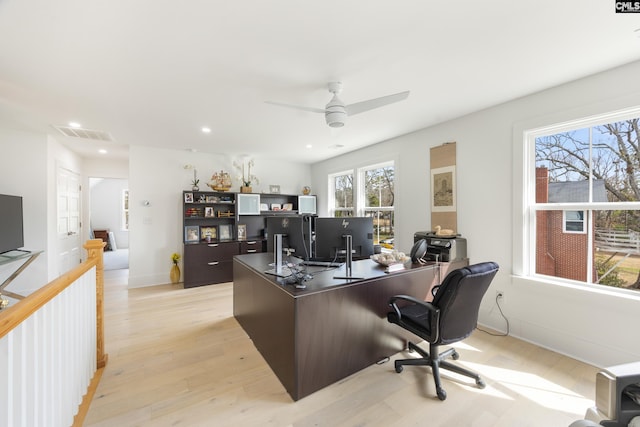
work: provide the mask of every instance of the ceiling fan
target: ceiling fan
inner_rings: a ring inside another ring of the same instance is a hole
[[[342,89],[342,82],[330,82],[328,85],[328,91],[334,95],[325,108],[319,108],[299,106],[270,101],[265,101],[266,103],[278,106],[325,114],[326,123],[331,127],[340,127],[344,126],[347,117],[364,112],[406,99],[409,95],[409,91],[402,92],[347,105],[343,101],[339,99],[338,95]]]

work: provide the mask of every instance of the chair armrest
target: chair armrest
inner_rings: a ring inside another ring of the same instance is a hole
[[[397,295],[390,298],[389,302],[389,306],[394,310],[399,319],[403,318],[402,317],[400,310],[396,303],[397,300],[402,300],[410,302],[414,304],[419,305],[425,308],[430,312],[430,317],[439,312],[439,310],[429,302],[424,301],[408,295]]]

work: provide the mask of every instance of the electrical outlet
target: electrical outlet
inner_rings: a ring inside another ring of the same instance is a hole
[[[499,302],[505,302],[505,296],[504,292],[500,290],[496,290],[495,297],[496,295],[496,300]]]

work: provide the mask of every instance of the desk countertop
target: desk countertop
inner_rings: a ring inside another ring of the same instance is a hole
[[[345,276],[345,265],[336,268],[317,266],[307,266],[304,271],[312,277],[304,282],[307,288],[296,288],[295,284],[288,283],[286,279],[265,273],[265,271],[274,268],[268,265],[273,262],[273,253],[259,253],[255,254],[238,255],[233,258],[267,278],[272,282],[279,285],[286,292],[294,297],[298,297],[326,291],[337,287],[348,286],[367,280],[394,275],[402,275],[414,269],[429,268],[436,268],[438,263],[430,262],[426,265],[420,264],[407,264],[406,269],[387,274],[384,267],[369,259],[353,261],[351,275],[360,279],[337,279],[333,276]],[[301,261],[293,258],[292,263],[297,264]]]

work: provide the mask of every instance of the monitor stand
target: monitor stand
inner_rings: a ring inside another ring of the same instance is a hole
[[[264,273],[274,275],[280,277],[289,277],[292,273],[290,269],[285,265],[283,264],[282,255],[283,252],[282,241],[283,234],[274,234],[274,268],[266,271]]]
[[[334,279],[346,279],[357,280],[364,279],[364,277],[353,276],[352,273],[353,252],[352,237],[351,235],[344,235],[345,241],[345,276],[334,276]]]

